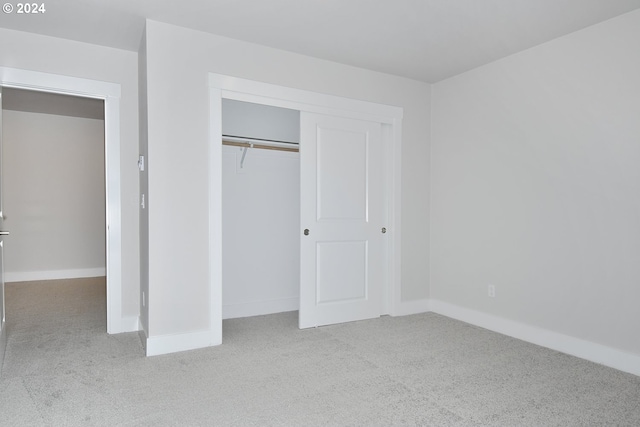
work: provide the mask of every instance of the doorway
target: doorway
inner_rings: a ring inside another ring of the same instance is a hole
[[[385,194],[383,205],[386,206],[384,214],[388,226],[383,228],[389,232],[385,245],[382,298],[381,314],[395,314],[400,297],[400,149],[402,114],[401,108],[354,100],[288,88],[216,74],[209,74],[211,123],[210,159],[210,228],[209,232],[211,260],[210,270],[211,302],[211,327],[213,344],[218,344],[222,342],[222,249],[222,209],[221,205],[222,183],[221,169],[222,155],[222,131],[221,127],[222,99],[228,99],[297,110],[306,113],[314,113],[356,120],[379,123],[382,143],[381,149],[383,161],[382,170],[384,177],[382,185]],[[329,255],[326,259],[337,260],[337,256]]]
[[[107,303],[107,332],[111,334],[133,330],[122,315],[121,209],[120,182],[120,85],[112,83],[4,67],[0,67],[0,86],[7,88],[30,90],[54,94],[70,95],[85,98],[98,99],[104,102],[105,171],[106,203],[105,209],[106,221],[105,239],[106,247]]]

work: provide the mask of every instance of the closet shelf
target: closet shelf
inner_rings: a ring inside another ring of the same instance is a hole
[[[222,144],[225,145],[249,148],[266,149],[283,151],[294,152],[299,152],[298,144],[295,143],[276,141],[232,136],[222,135]]]

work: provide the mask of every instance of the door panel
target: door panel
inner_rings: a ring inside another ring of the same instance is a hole
[[[316,305],[347,301],[366,300],[367,296],[367,241],[358,242],[320,242],[316,243],[317,265],[317,274],[316,278],[317,288]]]
[[[384,225],[382,149],[381,125],[378,123],[302,112],[301,117],[301,225],[305,232],[301,232],[301,276],[299,326],[303,328],[378,317],[381,312],[384,251],[381,229]]]
[[[318,128],[317,143],[317,192],[317,220],[366,221],[367,207],[367,133],[346,132],[335,129]]]

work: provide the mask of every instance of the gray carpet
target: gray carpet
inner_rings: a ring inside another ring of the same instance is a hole
[[[104,279],[7,284],[6,288],[8,337],[5,365],[0,378],[0,426],[391,426],[395,425],[448,426],[640,426],[640,378],[433,314],[378,319],[303,331],[297,330],[297,312],[225,321],[223,346],[145,359],[138,334],[106,335],[105,292]]]

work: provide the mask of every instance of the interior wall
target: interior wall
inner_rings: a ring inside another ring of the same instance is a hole
[[[640,146],[640,11],[632,12],[433,85],[431,294],[432,299],[640,355],[640,311],[637,306],[640,299]],[[495,286],[495,299],[487,296],[489,283]]]
[[[139,316],[139,284],[140,280],[139,253],[138,172],[137,168],[138,148],[138,116],[137,53],[29,33],[10,30],[0,28],[0,40],[8,42],[0,43],[0,66],[57,74],[121,84],[120,115],[121,158],[122,234],[122,316]]]
[[[6,244],[10,245],[5,257],[5,281],[41,280],[105,275],[105,217],[104,120],[73,117],[48,114],[3,110],[3,186],[5,225],[11,232]]]
[[[424,83],[356,68],[147,20],[147,90],[149,142],[149,201],[153,208],[149,213],[149,282],[154,304],[150,305],[149,320],[153,335],[165,335],[207,330],[211,319],[211,305],[209,293],[209,251],[208,236],[209,212],[208,188],[209,116],[208,73],[212,72],[306,90],[402,107],[404,111],[402,159],[403,200],[402,209],[403,233],[402,300],[417,300],[428,298],[429,189],[430,97],[430,86]],[[181,233],[165,233],[170,226],[178,227]]]

